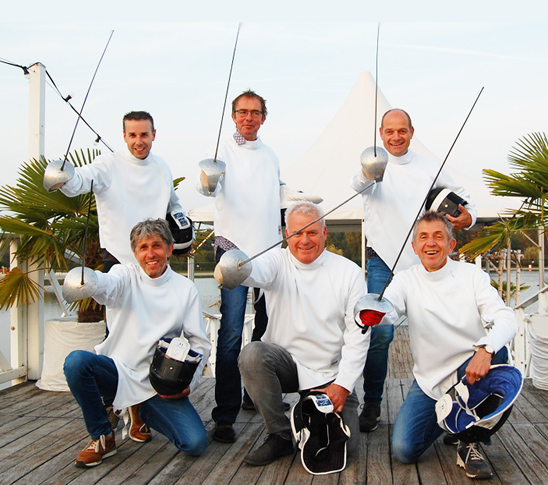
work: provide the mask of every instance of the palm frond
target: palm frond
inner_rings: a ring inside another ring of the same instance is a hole
[[[17,234],[20,238],[15,256],[23,260],[28,259],[44,265],[46,270],[68,270],[67,250],[82,258],[86,223],[89,207],[90,193],[72,198],[67,197],[59,191],[49,193],[43,187],[43,174],[48,161],[43,158],[39,160],[34,159],[21,165],[15,185],[0,187],[0,208],[5,211],[0,218],[0,228],[5,233]],[[8,280],[9,285],[5,283],[0,288],[0,304],[11,306],[15,303],[19,305],[31,300],[32,295],[30,283],[23,273],[16,271]],[[89,221],[88,248],[92,246],[97,250],[98,244],[92,244],[98,240],[98,225],[95,200],[93,194]],[[100,152],[96,150],[81,150],[69,154],[70,160],[76,167],[91,163]]]
[[[175,190],[177,189],[179,185],[186,177],[178,177],[174,179],[173,184]]]
[[[531,211],[521,210],[516,211],[510,211],[511,217],[508,219],[503,219],[491,225],[484,227],[473,240],[459,249],[459,253],[463,255],[467,260],[471,260],[475,258],[507,245],[511,235],[519,232],[538,228],[545,225],[544,219]]]
[[[545,133],[532,133],[517,141],[517,147],[512,149],[508,157],[511,165],[515,168],[521,171],[533,171],[548,174],[548,140]]]
[[[509,230],[507,226],[504,222],[498,222],[494,224],[486,227],[481,230],[477,237],[470,242],[459,249],[459,253],[463,255],[468,260],[472,260],[478,256],[489,252],[506,243],[509,236]]]
[[[529,175],[526,177],[522,175],[506,175],[494,170],[484,169],[483,172],[485,181],[490,188],[493,195],[505,197],[517,197],[527,199],[531,201],[542,199],[546,191],[543,187],[540,180],[536,177]]]
[[[22,305],[35,302],[40,296],[40,291],[42,287],[29,278],[28,274],[24,273],[17,267],[10,270],[0,281],[0,310],[11,307],[15,305]]]

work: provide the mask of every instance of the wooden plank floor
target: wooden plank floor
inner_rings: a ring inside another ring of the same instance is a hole
[[[78,452],[86,446],[89,440],[79,408],[70,394],[41,391],[31,382],[0,392],[0,484],[135,484],[295,484],[459,484],[472,483],[457,466],[455,447],[444,445],[440,438],[416,465],[404,465],[391,458],[390,434],[396,415],[410,385],[412,360],[409,353],[407,327],[401,325],[396,331],[396,337],[391,347],[390,367],[380,425],[374,433],[362,434],[359,453],[349,459],[348,465],[342,473],[315,477],[304,471],[298,455],[286,457],[266,467],[253,467],[243,464],[243,457],[262,442],[266,434],[260,417],[256,412],[241,411],[235,426],[238,436],[235,444],[223,444],[212,441],[201,457],[192,458],[179,451],[164,437],[154,432],[152,441],[144,445],[118,438],[118,453],[95,468],[85,470],[74,467],[73,461]],[[548,484],[548,392],[536,389],[528,379],[509,420],[493,439],[493,444],[482,448],[497,474],[490,483],[513,484]],[[192,399],[210,434],[212,429],[211,410],[214,405],[214,380],[207,377],[193,394]],[[298,395],[285,396],[288,402],[295,403]]]

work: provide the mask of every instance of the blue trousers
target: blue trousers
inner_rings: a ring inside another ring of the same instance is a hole
[[[393,456],[403,463],[416,463],[419,458],[444,431],[437,424],[435,408],[436,400],[426,395],[421,389],[415,379],[400,410],[395,421],[392,438]],[[508,363],[508,349],[504,347],[492,358],[492,365]],[[465,375],[466,369],[471,359],[469,359],[456,370],[459,381]]]
[[[111,427],[105,406],[112,403],[116,393],[118,378],[118,374],[114,361],[109,357],[82,350],[77,350],[70,353],[65,360],[64,371],[69,387],[71,391],[82,410],[86,427],[92,439],[97,439],[102,435],[111,433]],[[192,456],[198,456],[204,451],[208,444],[208,439],[202,420],[188,399],[167,400],[156,395],[141,404],[139,412],[141,419],[151,428],[155,429],[165,436],[179,449]]]
[[[394,337],[394,329],[393,325],[378,325],[371,328],[371,338],[363,373],[364,382],[363,386],[364,392],[364,401],[374,402],[380,404],[382,400],[383,390],[388,368],[388,363],[389,347]],[[367,260],[366,266],[368,275],[367,282],[368,293],[381,293],[390,275],[390,269],[380,257],[372,257]]]
[[[248,287],[241,285],[231,290],[221,288],[221,320],[218,335],[216,355],[216,373],[215,394],[216,406],[212,411],[212,417],[215,422],[223,422],[234,423],[240,409],[242,398],[242,388],[240,372],[238,368],[238,358],[242,344],[242,336],[248,291]]]

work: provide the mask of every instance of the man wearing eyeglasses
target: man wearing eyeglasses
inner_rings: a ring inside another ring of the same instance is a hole
[[[220,145],[217,159],[226,164],[226,170],[213,189],[210,184],[203,185],[203,180],[197,188],[203,195],[215,197],[214,227],[216,261],[218,262],[223,253],[231,249],[239,249],[252,256],[281,240],[279,160],[273,151],[261,141],[258,132],[266,119],[267,111],[264,98],[249,90],[236,97],[232,103],[232,117],[237,131]],[[216,405],[211,414],[216,424],[213,434],[213,440],[229,443],[234,442],[236,438],[233,426],[242,403],[241,380],[237,362],[242,342],[242,334],[245,315],[248,287],[241,285],[232,290],[221,289],[221,322],[218,336],[216,359],[216,387],[215,391]],[[266,314],[263,297],[256,304],[255,328],[253,340],[260,338],[266,327]]]

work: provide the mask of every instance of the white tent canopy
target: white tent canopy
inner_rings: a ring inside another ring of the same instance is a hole
[[[324,198],[323,209],[328,211],[340,204],[355,193],[349,186],[351,176],[359,167],[360,156],[363,150],[374,145],[375,82],[370,72],[362,72],[343,104],[324,132],[317,141],[299,161],[283,174],[284,180],[293,188],[307,192],[315,193]],[[478,217],[495,219],[502,208],[501,199],[490,195],[488,190],[481,182],[472,180],[461,173],[446,166],[446,170],[458,184],[463,186],[471,195],[478,208]],[[326,217],[331,222],[339,221],[339,224],[357,223],[363,218],[362,197],[358,196]],[[378,128],[383,114],[392,107],[379,88],[378,93],[377,124]],[[442,162],[434,155],[414,136],[411,143],[411,150],[432,159]],[[377,131],[376,146],[383,146]]]
[[[326,213],[355,194],[349,184],[351,176],[358,169],[361,152],[374,144],[375,82],[370,72],[362,72],[343,104],[323,133],[302,158],[282,173],[282,179],[293,189],[321,196],[325,200],[321,204]],[[509,201],[505,198],[503,207],[501,199],[490,195],[488,190],[481,181],[476,181],[449,167],[445,168],[457,184],[464,186],[471,195],[478,208],[478,219],[494,219],[502,209],[506,208]],[[342,230],[359,230],[363,216],[361,197],[357,196],[327,216],[329,226],[338,226]],[[209,222],[213,221],[213,203],[206,206],[190,211],[190,216],[194,221]],[[383,114],[392,107],[379,88],[378,93],[377,124],[378,128]],[[434,155],[414,136],[411,143],[411,150],[435,160],[441,161]],[[383,146],[377,129],[376,145]]]

